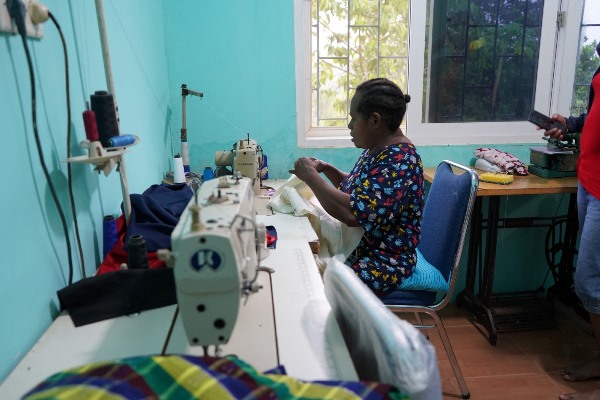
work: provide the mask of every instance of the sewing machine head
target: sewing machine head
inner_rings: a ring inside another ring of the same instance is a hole
[[[263,154],[261,146],[254,140],[249,138],[249,133],[247,138],[238,140],[233,146],[233,148],[230,152],[218,151],[215,156],[215,164],[219,167],[231,167],[232,174],[238,174],[252,179],[252,188],[255,195],[260,194],[260,185],[265,172],[263,164]]]
[[[256,281],[262,249],[266,252],[265,242],[266,238],[264,225],[260,226],[256,223],[252,182],[247,178],[235,178],[231,176],[223,176],[203,183],[182,214],[179,222],[171,236],[171,257],[174,262],[174,272],[178,303],[185,331],[190,344],[204,346],[224,344],[228,342],[234,328],[241,303],[245,296],[257,291],[259,287]]]

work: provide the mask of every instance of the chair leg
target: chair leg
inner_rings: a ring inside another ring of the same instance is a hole
[[[416,323],[419,325],[423,325],[422,319],[421,318],[420,313],[416,312],[414,312],[415,320],[416,318]]]
[[[470,392],[469,392],[465,382],[457,360],[456,358],[446,331],[442,321],[436,312],[428,313],[434,320],[435,325],[438,332],[442,341],[443,345],[448,357],[452,367],[453,371],[458,382],[461,394],[461,398],[466,399],[470,399]]]
[[[414,312],[414,314],[416,321],[416,325],[421,326],[419,327],[424,327],[424,325],[421,316],[419,312]],[[420,329],[421,333],[429,340],[429,335],[426,329]]]

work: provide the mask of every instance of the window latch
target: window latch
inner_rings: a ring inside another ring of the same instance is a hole
[[[557,13],[557,18],[556,23],[558,28],[562,28],[565,26],[566,20],[566,11],[560,11],[558,12]]]

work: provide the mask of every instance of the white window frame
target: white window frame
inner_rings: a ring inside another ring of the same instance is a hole
[[[560,38],[557,41],[557,49],[556,53],[562,55],[556,58],[554,75],[555,77],[554,81],[556,88],[552,93],[551,110],[565,116],[570,115],[575,78],[576,64],[578,60],[579,53],[581,21],[582,21],[585,0],[563,0],[561,6],[561,12],[565,13],[566,17],[565,28],[559,31]]]
[[[516,144],[541,142],[541,134],[528,121],[510,122],[430,123],[422,123],[423,81],[426,28],[427,0],[410,0],[409,76],[407,93],[413,98],[407,109],[406,122],[406,133],[416,145]],[[583,7],[583,0],[544,0],[544,6],[534,105],[535,110],[548,114],[558,112],[564,115],[569,115],[578,47],[579,28]],[[355,147],[350,138],[349,129],[338,127],[321,127],[311,128],[311,0],[294,0],[295,26],[296,78],[297,124],[297,143],[299,147]],[[567,21],[561,29],[557,28],[556,20],[559,11],[564,11]],[[424,21],[421,23],[412,23],[412,21]],[[565,46],[565,42],[573,45]]]

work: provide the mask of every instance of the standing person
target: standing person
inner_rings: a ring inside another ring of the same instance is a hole
[[[293,172],[309,186],[325,210],[333,217],[349,226],[362,226],[364,234],[353,253],[345,262],[375,294],[381,297],[387,292],[398,288],[402,281],[411,275],[416,264],[416,250],[420,236],[420,224],[424,201],[424,179],[421,159],[414,145],[403,133],[400,127],[410,96],[404,94],[396,84],[385,78],[375,78],[358,85],[351,101],[350,114],[351,120],[348,126],[355,147],[364,149],[350,173],[343,172],[329,163],[313,158],[302,157],[295,162]],[[322,177],[322,172],[329,181]]]
[[[567,126],[567,132],[581,132],[580,141],[580,153],[578,158],[577,173],[579,183],[577,195],[578,218],[581,234],[577,265],[574,278],[575,284],[575,291],[589,315],[592,328],[599,352],[600,350],[600,250],[600,184],[600,175],[597,170],[600,163],[600,96],[595,96],[594,93],[600,93],[600,65],[595,72],[591,82],[587,113],[582,114],[578,117],[571,116],[567,118],[558,114],[553,114],[553,119]],[[563,370],[563,378],[568,381],[577,381],[600,377],[600,352],[595,358],[580,364],[568,367]],[[592,391],[575,393],[558,396],[562,400],[600,400],[600,389]],[[545,132],[546,136],[559,140],[563,138],[562,130],[555,128]],[[600,57],[600,42],[595,50]]]

